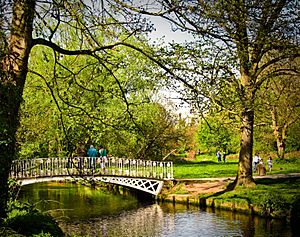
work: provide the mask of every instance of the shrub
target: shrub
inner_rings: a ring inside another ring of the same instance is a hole
[[[258,206],[260,207],[262,212],[261,214],[264,215],[269,215],[275,217],[286,216],[286,214],[290,212],[291,208],[291,205],[289,201],[285,196],[277,193],[267,193],[265,194],[260,196],[260,197],[257,201]]]
[[[14,230],[20,234],[27,236],[37,235],[40,236],[39,234],[42,233],[48,233],[41,236],[47,237],[52,235],[57,237],[64,236],[63,232],[62,231],[54,219],[49,215],[44,214],[40,212],[34,211],[32,212],[28,212],[25,214],[21,215],[17,215],[7,221],[7,225]]]
[[[15,201],[10,203],[9,207],[10,211],[9,211],[7,219],[5,221],[6,227],[13,230],[19,234],[27,236],[33,236],[48,237],[52,236],[59,237],[64,235],[54,218],[47,214],[41,212],[35,208],[35,205],[28,203],[20,203]]]

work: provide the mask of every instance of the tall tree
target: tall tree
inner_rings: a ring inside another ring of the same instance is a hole
[[[35,1],[16,1],[13,6],[13,14],[11,23],[10,34],[8,41],[8,48],[1,60],[1,67],[0,74],[1,78],[0,85],[0,178],[0,217],[5,216],[7,196],[7,182],[10,170],[10,166],[15,153],[15,146],[16,140],[15,136],[18,124],[18,112],[22,98],[22,93],[26,78],[28,61],[29,54],[32,43],[33,20],[34,16]]]
[[[31,49],[36,45],[44,45],[53,49],[57,54],[57,59],[62,55],[88,55],[98,60],[99,63],[109,68],[113,61],[111,56],[106,50],[115,48],[122,44],[126,44],[126,40],[130,37],[148,29],[147,22],[141,21],[139,17],[134,14],[129,15],[123,12],[118,11],[111,6],[109,1],[90,1],[87,5],[86,1],[64,1],[6,0],[1,2],[0,24],[1,44],[1,50],[4,44],[5,52],[1,51],[0,82],[0,200],[0,218],[5,216],[8,195],[7,188],[7,181],[10,170],[10,166],[15,154],[16,146],[16,133],[19,121],[18,113],[22,99],[22,95],[28,69],[28,60]],[[70,28],[74,31],[79,43],[69,45],[66,43],[70,38],[70,34],[65,30]],[[104,38],[96,37],[100,34],[107,36]]]
[[[168,55],[172,62],[163,60],[159,62],[170,74],[188,89],[189,101],[196,103],[203,107],[204,104],[215,105],[219,108],[228,110],[240,117],[241,141],[238,171],[235,182],[236,185],[252,185],[254,181],[252,175],[252,160],[254,117],[256,95],[262,85],[269,77],[280,74],[283,70],[288,72],[288,68],[277,67],[283,62],[299,56],[299,47],[300,17],[298,13],[299,1],[295,0],[231,0],[225,1],[221,0],[203,1],[194,0],[188,1],[166,0],[156,1],[156,4],[138,5],[133,3],[129,6],[127,2],[116,0],[121,6],[125,6],[132,11],[150,15],[162,17],[170,22],[174,29],[191,32],[197,40],[196,44],[189,43],[183,46],[173,44],[173,49]]]
[[[101,144],[108,147],[110,154],[129,158],[158,159],[175,148],[174,145],[180,135],[175,128],[176,124],[170,113],[152,99],[159,79],[152,80],[154,68],[149,60],[135,51],[125,47],[120,47],[116,50],[111,50],[111,55],[115,55],[114,60],[119,66],[112,68],[117,78],[114,77],[94,59],[83,56],[70,57],[64,56],[56,65],[55,56],[51,50],[43,46],[36,46],[31,53],[28,77],[25,87],[23,97],[25,101],[21,109],[21,120],[18,132],[18,141],[20,148],[20,157],[52,156],[65,155],[69,147],[67,141],[72,144],[70,148],[75,150],[75,155],[79,155],[77,151],[82,150],[77,146],[86,145],[91,141],[96,146]],[[122,95],[122,91],[126,92],[127,105]],[[134,44],[146,47],[140,41]],[[122,90],[118,89],[118,84],[122,84]]]
[[[257,107],[259,108],[259,112],[257,115],[259,122],[263,122],[268,125],[273,129],[274,139],[276,141],[277,153],[279,158],[284,158],[286,146],[286,142],[289,128],[300,120],[300,75],[299,64],[295,61],[289,61],[287,66],[291,69],[289,73],[285,72],[278,76],[270,79],[263,85],[261,90],[258,95]]]

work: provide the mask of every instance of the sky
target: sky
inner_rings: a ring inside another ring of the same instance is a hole
[[[178,30],[174,32],[175,31],[172,31],[170,23],[164,19],[160,17],[150,17],[151,22],[153,23],[156,30],[150,33],[149,36],[150,36],[152,40],[159,38],[164,37],[165,42],[170,42],[174,41],[180,43],[180,42],[189,41],[193,39],[191,35],[186,32],[182,32]]]
[[[151,17],[150,19],[156,29],[156,31],[150,32],[149,36],[152,42],[154,42],[163,37],[163,40],[166,44],[172,42],[180,43],[193,40],[193,37],[189,34],[185,32],[178,31],[172,31],[170,23],[160,17]],[[179,96],[177,93],[169,91],[163,90],[161,92],[162,96],[169,98],[173,103],[177,105],[181,104],[181,103],[180,99],[174,99]],[[173,111],[177,114],[181,114],[184,118],[190,115],[190,109],[188,105],[183,105],[185,106],[181,107],[175,111]]]

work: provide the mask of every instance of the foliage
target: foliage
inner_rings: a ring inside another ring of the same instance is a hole
[[[51,237],[53,236],[49,233],[45,233],[42,231],[41,233],[37,234],[33,234],[33,237]]]
[[[239,141],[238,142],[239,136],[232,124],[232,123],[224,121],[221,117],[213,116],[208,116],[203,119],[199,125],[198,136],[198,141],[202,150],[207,150],[214,153],[218,150],[222,150],[228,153],[236,153],[238,149]]]
[[[21,203],[17,201],[10,202],[8,216],[5,220],[5,228],[11,228],[19,234],[27,236],[41,236],[46,237],[55,236],[59,237],[64,235],[62,231],[54,219],[50,215],[43,213],[36,209],[35,204],[25,203]]]
[[[153,159],[159,159],[179,145],[176,141],[182,141],[181,144],[187,144],[185,131],[182,127],[176,126],[176,117],[151,98],[159,80],[153,81],[149,70],[151,63],[131,50],[125,48],[116,53],[112,52],[123,66],[115,69],[113,74],[105,67],[86,57],[63,57],[58,64],[50,51],[43,47],[37,47],[32,51],[31,58],[32,72],[26,84],[24,92],[24,103],[21,112],[21,125],[18,131],[18,136],[21,158],[56,156],[66,155],[70,150],[76,155],[86,155],[87,144],[102,145],[106,146],[111,154],[118,156]],[[93,75],[88,74],[92,69]],[[138,62],[140,67],[135,67]],[[68,71],[64,65],[68,65]],[[126,93],[125,99],[122,93]],[[44,72],[48,73],[42,76]]]
[[[159,62],[170,75],[170,79],[174,81],[173,85],[187,102],[200,112],[205,113],[211,109],[228,111],[239,118],[241,131],[239,169],[236,185],[241,185],[253,183],[251,167],[253,147],[253,133],[255,117],[255,105],[261,85],[272,77],[294,71],[284,63],[299,56],[299,41],[298,36],[300,21],[297,1],[241,1],[232,0],[228,1],[175,1],[171,4],[167,1],[162,0],[157,3],[158,7],[156,11],[145,5],[120,1],[122,6],[129,4],[128,9],[136,12],[162,16],[171,22],[173,28],[192,33],[196,40],[181,45],[173,43],[168,47],[164,47],[158,54],[160,58]]]
[[[289,152],[296,151],[300,151],[300,133],[299,126],[300,128],[300,123],[298,120],[298,122],[294,124],[290,127],[288,131],[288,135],[286,143],[286,151]]]
[[[281,213],[285,213],[288,212],[291,208],[290,202],[288,201],[286,196],[278,193],[276,192],[272,192],[263,195],[259,197],[257,201],[257,205],[259,206],[262,213],[260,214],[264,215],[268,215],[271,214],[276,211],[278,213],[283,212]]]
[[[272,148],[276,150],[279,157],[284,158],[286,150],[291,151],[290,141],[289,136],[299,137],[299,135],[293,128],[294,125],[299,123],[300,116],[299,105],[299,95],[300,85],[299,76],[296,71],[299,71],[299,60],[291,60],[280,67],[292,68],[292,72],[287,72],[280,75],[272,77],[263,84],[259,93],[258,94],[258,100],[256,101],[257,115],[257,124],[260,124],[261,129],[260,130],[260,140],[264,142],[269,149]],[[269,136],[273,133],[273,137]]]
[[[51,216],[43,214],[36,212],[29,212],[23,215],[18,215],[11,219],[7,220],[7,225],[11,228],[15,230],[19,233],[27,236],[34,235],[39,235],[42,231],[48,234],[44,234],[41,236],[64,236],[64,235],[62,231],[58,226],[58,225],[53,219]]]
[[[9,179],[8,182],[8,195],[10,200],[16,200],[18,196],[19,192],[21,188],[20,184],[16,181],[18,180],[13,179]]]
[[[298,222],[299,224],[300,218],[300,196],[296,199],[295,200],[292,205],[291,216],[292,214],[291,223],[292,225],[297,226]]]
[[[262,153],[269,152],[276,152],[276,142],[274,138],[273,132],[271,126],[267,125],[263,126],[256,126],[254,129],[254,148],[253,146],[254,152]],[[260,120],[258,118],[257,120],[258,124]]]
[[[286,178],[284,179],[269,179],[257,180],[257,184],[255,189],[249,190],[248,195],[252,203],[259,206],[262,213],[260,214],[267,214],[274,215],[278,217],[283,216],[287,216],[297,203],[297,198],[300,198],[299,187],[299,178]]]

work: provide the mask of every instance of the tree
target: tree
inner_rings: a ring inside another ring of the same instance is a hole
[[[279,158],[284,158],[285,151],[286,147],[286,142],[289,128],[300,120],[300,73],[299,66],[296,62],[291,60],[286,67],[291,69],[291,73],[285,73],[279,76],[270,79],[262,86],[257,103],[257,107],[259,108],[258,118],[260,122],[265,121],[273,130],[274,137],[276,141],[277,153]]]
[[[18,113],[22,99],[23,90],[28,70],[28,59],[32,48],[36,45],[43,45],[53,49],[57,56],[56,60],[62,55],[88,55],[94,58],[102,65],[108,68],[113,65],[113,61],[109,51],[123,44],[126,44],[126,40],[132,36],[149,29],[149,25],[134,14],[129,15],[116,9],[112,8],[109,1],[93,1],[86,5],[85,1],[64,1],[6,0],[1,2],[0,26],[1,38],[1,49],[7,49],[1,52],[0,87],[0,185],[0,217],[4,217],[6,213],[6,205],[8,196],[7,189],[7,180],[9,175],[11,162],[14,159],[16,147],[16,133],[19,121]],[[67,29],[73,29],[78,40],[75,45],[67,45],[71,35]],[[99,33],[106,37],[101,40],[96,37]]]
[[[213,114],[209,116],[208,115],[203,119],[202,119],[198,129],[198,140],[201,148],[206,149],[211,152],[216,152],[216,150],[222,150],[226,152],[231,152],[236,153],[238,149],[238,131],[236,128],[236,124],[233,123],[233,121],[226,119],[226,116],[218,116],[217,114]]]
[[[29,73],[23,97],[25,101],[21,111],[22,118],[18,136],[21,146],[21,155],[29,152],[33,155],[47,155],[46,149],[56,155],[76,153],[79,144],[86,146],[91,142],[95,145],[106,145],[113,154],[120,153],[117,145],[117,141],[113,141],[112,136],[116,131],[125,131],[141,133],[142,129],[137,120],[143,112],[144,103],[151,103],[159,79],[153,80],[153,66],[149,60],[135,51],[122,46],[110,52],[115,64],[109,69],[104,67],[95,59],[82,55],[74,57],[60,56],[59,61],[51,50],[43,46],[37,46],[31,51]],[[147,47],[143,43],[133,39],[127,41],[142,47]],[[45,148],[45,152],[36,154],[35,150],[39,150],[41,146]],[[42,113],[47,113],[46,119],[41,119]],[[38,125],[32,124],[37,120],[42,121]]]
[[[184,93],[190,96],[186,99],[194,104],[210,106],[214,105],[218,108],[227,110],[238,115],[240,119],[241,141],[238,171],[235,182],[236,185],[252,185],[254,181],[252,175],[253,130],[254,126],[255,102],[259,89],[267,79],[290,69],[279,67],[284,62],[299,56],[299,44],[300,18],[298,13],[299,2],[294,0],[254,1],[250,0],[208,1],[191,0],[191,1],[161,0],[156,5],[156,11],[146,7],[152,4],[140,6],[126,5],[124,1],[116,1],[135,12],[162,17],[171,22],[173,29],[191,32],[198,41],[194,44],[179,45],[173,44],[172,50],[168,55],[171,59],[177,59],[170,62],[163,58],[159,63],[169,72],[172,77],[183,84],[189,93]]]
[[[7,188],[8,190],[7,182],[10,170],[10,166],[15,154],[15,145],[16,141],[15,136],[18,124],[18,112],[22,98],[22,93],[25,82],[27,71],[27,67],[29,54],[32,43],[32,38],[31,36],[33,28],[34,9],[35,3],[34,1],[18,1],[13,7],[13,12],[10,36],[8,43],[8,48],[1,60],[1,66],[0,99],[1,107],[0,116],[0,175],[0,217],[5,216],[6,202],[8,197]]]
[[[117,77],[119,82],[126,93],[126,98],[131,107],[127,108],[121,93],[118,88],[114,78],[108,74],[97,62],[85,57],[76,57],[76,59],[63,57],[58,64],[70,66],[58,68],[53,57],[53,53],[48,49],[42,46],[36,47],[31,52],[29,72],[23,95],[24,102],[21,109],[21,119],[18,134],[18,141],[20,148],[20,157],[53,156],[66,155],[69,149],[67,141],[72,144],[72,151],[74,155],[85,155],[85,148],[83,154],[79,154],[82,145],[86,148],[87,144],[91,142],[96,146],[103,145],[109,149],[110,154],[121,157],[151,159],[160,159],[167,153],[174,149],[177,141],[185,136],[176,127],[176,123],[173,115],[152,99],[159,79],[152,81],[152,67],[151,63],[135,51],[121,47],[115,58],[121,58],[122,67],[114,68],[114,73]]]

